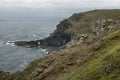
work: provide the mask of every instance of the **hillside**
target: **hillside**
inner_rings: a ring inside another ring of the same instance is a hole
[[[23,42],[26,44],[24,44],[20,42],[16,43],[19,45],[33,45],[38,46],[37,42],[41,42],[40,46],[44,47],[45,48],[52,47],[53,49],[56,48],[52,53],[45,57],[32,61],[23,71],[19,71],[13,74],[12,74],[5,72],[0,71],[0,80],[120,80],[120,51],[119,53],[120,47],[120,10],[94,10],[89,12],[77,13],[73,14],[72,16],[67,19],[64,20],[57,25],[57,28],[48,38],[31,42]]]

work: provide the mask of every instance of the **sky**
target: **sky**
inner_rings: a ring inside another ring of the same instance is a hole
[[[31,16],[36,17],[34,16],[38,17],[36,16],[43,17],[60,17],[58,16],[64,17],[72,15],[74,13],[86,11],[90,10],[99,9],[120,9],[120,0],[0,0],[0,16]]]

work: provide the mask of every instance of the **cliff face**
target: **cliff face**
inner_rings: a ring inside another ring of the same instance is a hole
[[[60,24],[57,25],[57,29],[47,38],[43,40],[39,41],[41,42],[41,45],[47,46],[50,47],[48,46],[53,47],[59,47],[64,45],[71,40],[71,34],[67,32],[67,28],[68,30],[72,25],[68,20],[67,18],[65,21],[64,19],[61,23],[60,21]]]
[[[67,19],[64,20],[57,25],[57,28],[48,38],[41,40],[34,41],[29,44],[31,42],[23,42],[27,45],[39,45],[38,43],[41,41],[40,46],[47,47],[59,48],[63,46],[65,47],[59,50],[60,51],[55,51],[51,54],[43,58],[42,58],[35,60],[30,64],[22,71],[11,74],[3,72],[0,72],[0,80],[120,80],[120,75],[119,77],[120,71],[120,51],[119,53],[120,47],[120,10],[95,10],[93,11],[86,12],[82,13],[79,13],[75,14]],[[19,44],[21,45],[20,41]]]

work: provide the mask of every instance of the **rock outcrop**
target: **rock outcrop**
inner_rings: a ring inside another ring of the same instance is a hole
[[[64,45],[71,40],[71,34],[66,32],[66,30],[70,28],[72,26],[71,22],[70,24],[67,18],[65,21],[64,19],[61,23],[60,21],[60,24],[57,25],[57,29],[48,37],[44,39],[40,40],[32,41],[16,41],[15,44],[19,46],[24,46],[35,47],[40,46],[44,48],[53,47],[53,48],[63,46]]]
[[[95,31],[96,35],[99,35],[104,32],[109,32],[114,31],[114,30],[119,28],[118,25],[119,25],[119,21],[118,20],[108,19],[100,19],[102,20],[97,20],[95,30],[94,28],[94,33]]]
[[[15,44],[19,46],[32,47],[36,47],[40,46],[40,43],[36,41],[16,41]]]

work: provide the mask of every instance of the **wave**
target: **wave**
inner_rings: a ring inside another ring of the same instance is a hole
[[[43,35],[37,34],[32,34],[32,38],[37,39],[43,39],[45,38],[41,36]]]
[[[33,38],[40,37],[36,35],[37,34],[32,34],[32,35]]]
[[[9,41],[5,43],[6,45],[15,46],[15,45],[14,41]]]
[[[43,52],[47,54],[48,54],[50,53],[46,50],[48,49],[41,49],[41,52]]]

